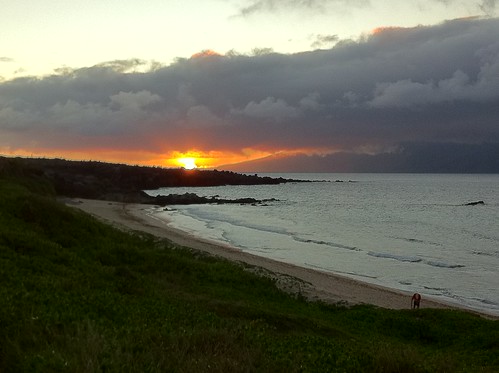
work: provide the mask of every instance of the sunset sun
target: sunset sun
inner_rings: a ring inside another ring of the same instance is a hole
[[[177,162],[184,168],[188,170],[194,169],[197,168],[196,161],[195,163],[195,158],[189,157],[185,157],[187,158],[181,158],[177,159]]]

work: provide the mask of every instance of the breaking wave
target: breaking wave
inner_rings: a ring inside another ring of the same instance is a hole
[[[367,255],[374,257],[390,259],[396,260],[401,262],[422,263],[435,267],[444,268],[461,268],[465,265],[448,263],[440,261],[427,260],[423,260],[422,258],[415,256],[409,256],[399,255],[387,253],[381,253],[370,251]]]
[[[427,264],[431,266],[442,268],[461,268],[466,266],[459,264],[452,264],[439,261],[426,261],[426,265]]]
[[[320,245],[325,245],[337,248],[339,248],[354,251],[362,251],[356,247],[348,246],[332,242],[327,241],[310,239],[306,239],[295,236],[293,236],[293,239],[298,242],[308,243],[312,243]]]
[[[392,259],[403,262],[421,262],[422,260],[421,258],[413,256],[408,256],[398,255],[387,253],[379,253],[370,251],[368,254],[370,256],[382,258]]]

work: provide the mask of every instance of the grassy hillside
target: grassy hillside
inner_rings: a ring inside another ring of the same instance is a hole
[[[27,173],[38,178],[43,177],[50,182],[57,193],[68,197],[90,198],[95,199],[157,204],[155,201],[149,202],[140,191],[165,187],[199,186],[248,185],[277,184],[289,182],[304,182],[300,180],[265,177],[254,175],[239,174],[234,172],[203,169],[186,170],[182,169],[172,169],[86,161],[71,161],[60,159],[8,158],[0,156],[0,175],[4,172]]]
[[[499,371],[499,322],[487,320],[463,312],[446,310],[393,311],[366,306],[347,308],[307,302],[280,292],[271,280],[254,275],[241,266],[209,257],[149,236],[122,232],[99,222],[85,214],[57,203],[49,185],[31,175],[6,173],[0,180],[0,372],[44,372],[57,371],[80,372],[325,372],[329,371],[410,372]]]

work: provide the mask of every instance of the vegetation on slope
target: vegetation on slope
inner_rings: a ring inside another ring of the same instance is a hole
[[[364,306],[350,308],[307,302],[279,291],[270,279],[257,276],[239,265],[204,255],[143,234],[121,232],[81,212],[57,203],[48,183],[29,172],[7,171],[0,174],[0,351],[0,372],[30,371],[111,372],[133,371],[146,372],[318,372],[337,371],[402,372],[497,371],[499,367],[499,323],[462,312],[446,310],[393,311]]]
[[[300,181],[280,178],[262,177],[255,175],[248,175],[225,171],[196,169],[192,170],[179,169],[168,169],[156,167],[135,166],[88,161],[71,161],[59,159],[11,158],[0,157],[0,174],[2,169],[29,169],[50,181],[58,195],[70,197],[89,198],[107,200],[130,201],[139,200],[143,196],[139,191],[155,189],[162,187],[201,186],[277,184],[294,181]]]

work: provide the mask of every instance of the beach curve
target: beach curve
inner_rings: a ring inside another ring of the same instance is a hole
[[[300,295],[310,300],[322,301],[326,303],[352,305],[367,304],[390,309],[410,309],[412,294],[401,291],[363,282],[336,274],[298,266],[251,254],[230,246],[196,237],[185,232],[171,227],[163,220],[156,218],[147,212],[151,209],[151,205],[133,204],[85,199],[66,200],[67,205],[78,208],[116,227],[128,230],[144,232],[158,237],[167,239],[177,245],[197,250],[238,263],[248,266],[255,272],[274,278],[278,286],[283,290]],[[459,309],[477,314],[489,318],[498,318],[494,316],[452,304],[448,304],[434,299],[425,298],[421,303],[421,308],[438,308]]]

